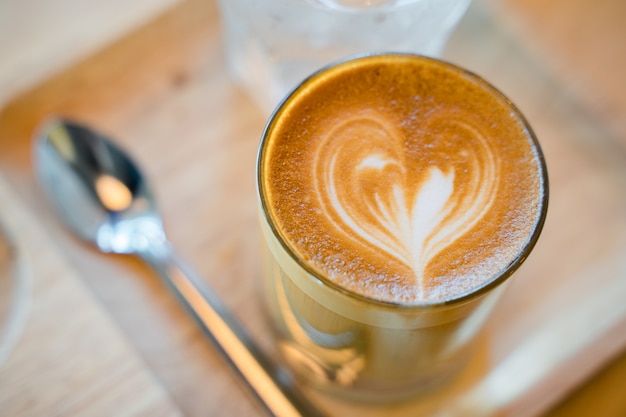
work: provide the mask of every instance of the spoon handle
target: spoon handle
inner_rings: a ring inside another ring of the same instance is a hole
[[[270,415],[276,417],[321,417],[325,415],[309,402],[298,392],[288,376],[254,344],[248,333],[192,268],[178,256],[170,245],[166,243],[163,247],[140,253],[140,257],[157,271],[200,325],[227,361],[240,376]]]

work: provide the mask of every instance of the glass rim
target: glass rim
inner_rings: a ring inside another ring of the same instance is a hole
[[[354,300],[396,310],[425,309],[461,305],[472,301],[488,293],[509,279],[530,255],[540,236],[546,219],[549,199],[549,180],[544,154],[534,131],[523,114],[510,98],[484,78],[469,70],[441,59],[412,53],[398,52],[376,52],[353,55],[326,65],[305,78],[287,94],[274,109],[265,126],[258,146],[256,165],[256,190],[263,216],[272,234],[280,244],[282,248],[308,275],[327,287]],[[301,90],[328,71],[361,60],[367,60],[380,57],[414,59],[434,62],[460,74],[474,82],[500,100],[508,107],[523,129],[535,153],[542,192],[534,226],[528,240],[520,252],[503,270],[481,285],[452,297],[433,301],[408,303],[404,302],[383,300],[354,292],[336,283],[299,256],[287,239],[280,231],[269,209],[263,185],[263,177],[264,157],[269,134],[277,119],[292,99],[296,98]]]

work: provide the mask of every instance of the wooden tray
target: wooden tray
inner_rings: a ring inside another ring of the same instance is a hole
[[[262,345],[269,346],[259,306],[259,234],[257,229],[254,172],[256,148],[266,118],[228,78],[223,60],[217,10],[211,2],[188,1],[145,27],[13,100],[0,114],[0,168],[51,237],[186,415],[251,415],[256,412],[209,344],[155,276],[135,259],[102,255],[68,235],[53,217],[33,179],[30,157],[31,134],[37,125],[50,114],[61,114],[85,121],[115,137],[131,151],[153,181],[171,240],[233,309]],[[487,326],[480,353],[451,385],[429,396],[389,407],[352,404],[308,392],[331,416],[504,415],[532,416],[542,412],[626,345],[626,152],[599,123],[574,102],[563,88],[481,2],[474,3],[448,46],[445,57],[487,78],[513,99],[533,125],[546,154],[551,183],[551,197],[547,222],[538,246],[510,285]]]

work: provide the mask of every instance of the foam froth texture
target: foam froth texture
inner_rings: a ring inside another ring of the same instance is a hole
[[[377,300],[408,304],[449,300],[479,288],[497,277],[512,264],[527,245],[538,224],[544,187],[539,153],[522,121],[504,97],[475,77],[438,61],[413,56],[385,55],[349,61],[312,78],[287,100],[268,127],[261,162],[261,189],[271,218],[288,247],[319,275],[352,292]]]

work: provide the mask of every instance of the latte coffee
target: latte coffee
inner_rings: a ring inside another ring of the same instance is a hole
[[[280,106],[266,127],[259,154],[258,181],[264,235],[269,251],[266,277],[269,304],[279,346],[296,371],[319,385],[366,393],[399,393],[434,380],[463,356],[505,281],[528,255],[540,232],[545,217],[547,200],[547,178],[541,151],[527,123],[510,101],[481,78],[444,62],[419,56],[386,54],[356,58],[325,69],[303,82]]]

